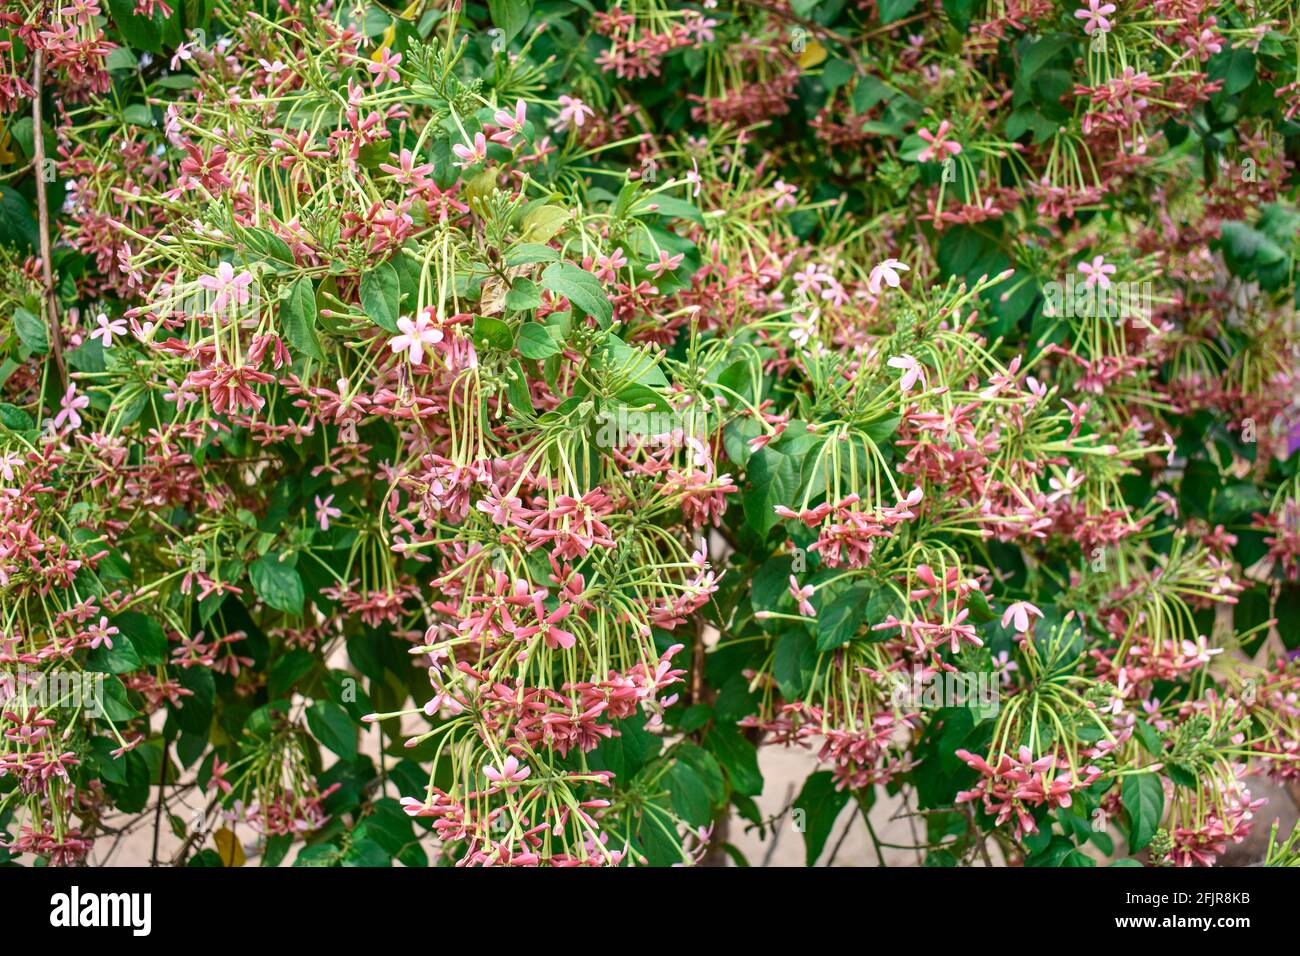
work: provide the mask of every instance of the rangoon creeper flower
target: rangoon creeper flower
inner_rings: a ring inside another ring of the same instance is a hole
[[[1027,601],[1017,601],[1007,607],[1001,619],[1001,625],[1004,629],[1010,624],[1014,625],[1014,629],[1017,634],[1026,634],[1029,628],[1031,617],[1043,618],[1043,614],[1038,607]]]
[[[1084,287],[1098,286],[1102,289],[1107,289],[1112,285],[1108,275],[1114,274],[1118,268],[1114,265],[1105,263],[1104,257],[1100,255],[1094,257],[1090,264],[1085,262],[1078,264],[1078,271],[1085,275]]]
[[[910,355],[905,354],[900,356],[891,357],[886,363],[890,367],[903,370],[903,374],[900,380],[900,387],[903,392],[909,392],[919,379],[923,387],[925,387],[924,367],[917,359]]]
[[[103,349],[108,349],[112,348],[112,339],[114,335],[123,336],[127,333],[127,326],[124,320],[120,319],[109,320],[106,314],[100,313],[97,317],[98,328],[91,332],[90,336],[92,340],[102,338]]]
[[[487,142],[483,132],[477,132],[474,137],[472,145],[456,144],[452,146],[453,153],[457,156],[459,161],[452,164],[460,168],[467,168],[485,161],[487,156]]]
[[[396,336],[390,340],[390,347],[393,353],[408,351],[410,362],[416,366],[423,361],[425,348],[435,346],[443,340],[444,332],[434,324],[427,313],[421,312],[414,321],[404,316],[397,319],[397,325],[403,334]]]
[[[1112,23],[1106,17],[1116,11],[1116,5],[1112,3],[1101,3],[1101,0],[1088,0],[1088,8],[1078,8],[1074,14],[1076,18],[1083,19],[1087,21],[1084,25],[1084,32],[1090,36],[1098,32],[1106,33],[1111,29]]]
[[[961,145],[954,141],[946,139],[947,134],[952,131],[953,127],[948,120],[943,120],[934,134],[925,129],[918,130],[917,136],[929,144],[917,156],[919,162],[928,162],[938,159],[942,159],[945,153],[955,157],[963,151]]]
[[[897,259],[889,258],[872,268],[868,281],[868,288],[873,295],[879,295],[882,281],[890,287],[895,288],[900,286],[901,281],[898,273],[910,271],[909,267]]]
[[[521,765],[516,757],[509,755],[503,762],[500,770],[490,765],[484,767],[484,776],[494,784],[518,783],[528,778],[531,773],[531,768]]]
[[[322,531],[328,531],[330,519],[342,517],[341,510],[331,505],[336,495],[331,494],[323,499],[318,496],[314,496],[317,517]]]
[[[245,270],[236,276],[232,265],[226,261],[218,265],[215,276],[203,276],[198,279],[198,283],[202,288],[216,293],[212,306],[214,310],[222,311],[233,296],[236,305],[246,305],[250,298],[249,288],[254,278],[251,272]]]

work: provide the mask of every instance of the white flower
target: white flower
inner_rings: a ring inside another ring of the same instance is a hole
[[[873,295],[880,293],[882,279],[890,288],[897,288],[900,284],[899,272],[910,271],[908,266],[896,259],[890,258],[880,263],[873,268],[869,276],[868,287]]]
[[[919,379],[923,387],[925,386],[924,367],[917,359],[909,355],[905,354],[900,356],[892,357],[886,362],[889,367],[903,370],[903,374],[900,380],[900,387],[903,392],[909,392]]]
[[[91,332],[90,339],[102,338],[103,349],[110,349],[112,345],[112,339],[114,335],[123,336],[127,331],[127,326],[124,320],[120,319],[109,320],[105,313],[100,313],[97,317],[98,328]]]
[[[427,313],[421,313],[414,321],[404,316],[397,320],[398,327],[404,334],[393,337],[390,341],[390,347],[393,352],[409,351],[409,357],[412,364],[419,364],[423,361],[425,347],[431,347],[441,342],[444,336],[442,330],[433,325]]]

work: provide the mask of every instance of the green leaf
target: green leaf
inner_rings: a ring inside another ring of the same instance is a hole
[[[1130,822],[1129,851],[1135,853],[1149,845],[1160,823],[1164,809],[1164,792],[1159,775],[1155,773],[1129,774],[1122,778],[1122,802]]]
[[[523,217],[520,226],[522,240],[527,243],[546,243],[564,229],[571,216],[570,211],[557,205],[543,204],[533,208]]]
[[[613,315],[613,309],[599,280],[590,273],[569,262],[555,262],[547,267],[541,277],[541,286],[568,299],[571,304],[593,318],[603,327],[608,325]]]
[[[806,866],[813,867],[820,857],[837,818],[850,798],[848,790],[835,790],[833,773],[829,771],[818,771],[809,776],[793,805],[794,810],[801,812]],[[800,817],[795,817],[796,824],[800,824]]]
[[[897,90],[875,77],[871,76],[863,76],[858,79],[851,97],[852,106],[855,112],[860,114],[865,113],[877,103],[888,100],[898,94]]]
[[[36,423],[29,414],[20,408],[9,403],[0,403],[0,425],[11,431],[20,432],[35,429]]]
[[[829,91],[837,90],[851,80],[856,72],[853,64],[845,60],[837,59],[830,59],[824,64],[821,78],[823,86]]]
[[[681,743],[674,749],[674,754],[680,762],[686,763],[694,770],[702,784],[712,806],[721,806],[726,800],[726,786],[722,769],[713,755],[701,747],[688,743]]]
[[[163,51],[162,40],[161,11],[156,12],[157,19],[134,14],[135,4],[134,0],[108,0],[107,5],[115,25],[129,46],[135,49],[143,49],[159,55]]]
[[[1074,42],[1074,37],[1064,33],[1051,33],[1039,38],[1021,43],[1020,68],[1017,80],[1018,84],[1027,86],[1037,72],[1058,55],[1070,47]]]
[[[618,373],[622,377],[645,386],[668,388],[668,382],[652,355],[645,349],[629,345],[617,336],[611,335],[605,342],[603,351],[593,358],[596,365],[605,370]]]
[[[703,224],[704,220],[703,213],[693,204],[687,201],[662,194],[658,194],[650,198],[649,203],[654,206],[653,212],[669,218],[681,218]]]
[[[695,771],[684,762],[676,762],[667,775],[667,782],[672,806],[677,816],[695,828],[705,826],[712,820],[710,800],[703,782]]]
[[[24,247],[31,250],[38,249],[40,242],[39,228],[31,207],[26,198],[19,192],[5,185],[0,185],[0,244]]]
[[[295,259],[291,249],[285,241],[273,233],[261,228],[247,228],[242,230],[244,240],[250,249],[261,256],[288,264],[295,264]]]
[[[390,263],[384,262],[367,271],[362,277],[360,294],[362,306],[366,314],[378,324],[389,332],[398,333],[397,320],[400,314],[400,282],[396,271]]]
[[[795,700],[801,696],[816,666],[816,649],[813,639],[801,629],[795,628],[784,632],[777,640],[773,665],[773,673],[782,696],[788,700]]]
[[[322,362],[325,358],[316,333],[317,314],[316,297],[311,279],[305,275],[294,282],[282,302],[281,317],[287,339],[291,347],[306,356]]]
[[[280,560],[279,552],[271,552],[258,559],[250,568],[250,575],[257,594],[268,606],[286,613],[302,615],[305,596],[301,577],[295,568]]]
[[[119,629],[120,633],[129,639],[142,663],[151,667],[167,663],[168,651],[166,635],[158,622],[139,612],[125,612],[114,617],[111,623]]]
[[[215,695],[214,679],[211,670],[203,667],[192,667],[181,671],[178,680],[182,687],[192,693],[182,698],[173,712],[177,724],[184,732],[207,735],[211,727]]]
[[[816,649],[820,652],[825,652],[847,644],[855,635],[866,617],[868,605],[867,598],[872,589],[869,584],[857,584],[841,593],[822,609],[818,617]]]
[[[505,253],[503,260],[506,265],[511,267],[539,262],[556,262],[560,255],[549,246],[539,243],[522,242],[513,246]]]
[[[968,30],[977,4],[977,0],[942,0],[942,6],[950,21],[959,33],[965,34]]]
[[[762,793],[764,782],[758,765],[756,748],[735,727],[719,725],[712,728],[705,737],[705,745],[713,754],[726,773],[734,791],[747,796],[757,796]]]
[[[532,280],[522,277],[513,280],[505,298],[505,304],[508,309],[515,311],[525,311],[537,308],[542,304],[541,294],[536,284]]]
[[[750,458],[747,468],[747,480],[750,486],[744,495],[743,504],[746,523],[764,537],[779,519],[773,508],[778,505],[791,505],[800,482],[799,467],[793,458],[771,448],[764,448]]]
[[[669,415],[673,411],[665,399],[655,389],[636,383],[624,387],[617,393],[616,397],[619,402],[631,408],[641,411],[655,411]]]
[[[879,0],[878,5],[881,24],[889,24],[901,19],[911,12],[918,4],[920,0]]]
[[[318,700],[308,709],[306,714],[308,727],[319,742],[341,758],[351,761],[357,756],[356,727],[343,709],[330,701]]]
[[[486,316],[477,316],[474,323],[473,338],[475,346],[481,349],[490,348],[500,351],[512,351],[514,346],[514,338],[509,325],[499,319]]]
[[[39,318],[22,306],[17,306],[14,311],[14,325],[21,343],[31,354],[43,355],[49,352],[49,342],[46,328]]]
[[[515,38],[527,23],[530,13],[530,5],[524,0],[488,0],[489,10],[493,23],[503,31],[505,40],[507,44]]]
[[[275,661],[271,668],[268,684],[268,693],[272,699],[287,697],[298,681],[312,670],[317,660],[316,656],[301,648],[296,648]]]
[[[518,338],[518,348],[521,354],[526,358],[537,360],[543,360],[561,351],[561,347],[552,337],[545,327],[535,322],[526,322],[520,330]]]

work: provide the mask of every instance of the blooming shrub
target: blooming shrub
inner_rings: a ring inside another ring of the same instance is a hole
[[[1294,4],[1155,0],[1075,5],[1038,0],[624,0],[600,9],[576,0],[414,1],[409,7],[260,0],[10,0],[0,13],[0,862],[102,862],[122,821],[139,816],[177,838],[159,862],[279,864],[660,865],[718,861],[746,829],[768,841],[794,823],[816,863],[842,810],[902,805],[926,864],[1079,865],[1126,857],[1153,865],[1212,865],[1266,813],[1251,786],[1300,779],[1300,429],[1295,280],[1300,93]],[[818,767],[776,816],[759,809],[764,748],[803,747]],[[1294,837],[1268,860],[1296,861]]]

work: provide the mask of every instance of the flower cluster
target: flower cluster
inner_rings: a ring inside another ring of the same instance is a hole
[[[1291,6],[1190,0],[830,5],[772,3],[416,4],[10,0],[0,18],[0,862],[110,863],[121,819],[156,807],[155,862],[233,862],[246,845],[267,864],[690,865],[734,854],[733,817],[764,838],[792,808],[830,817],[802,830],[811,863],[850,798],[867,820],[885,796],[927,823],[927,863],[1090,864],[1129,854],[1154,865],[1213,865],[1266,811],[1256,781],[1295,782],[1300,766],[1300,335],[1295,324],[1300,21]],[[817,765],[790,806],[765,812],[764,748],[790,744]]]

